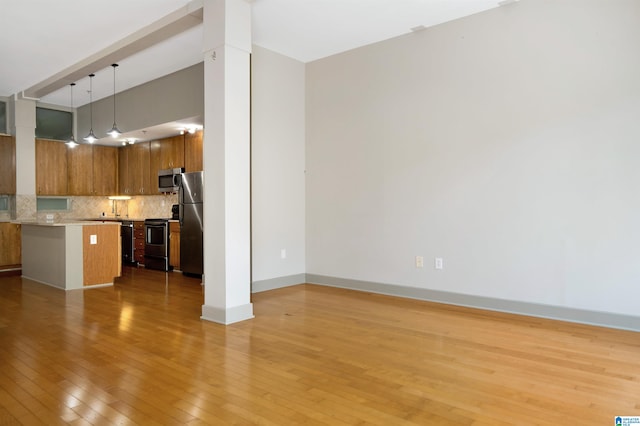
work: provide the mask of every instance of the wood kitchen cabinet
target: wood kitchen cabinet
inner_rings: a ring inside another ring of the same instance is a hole
[[[143,142],[123,147],[117,149],[118,189],[118,193],[122,195],[158,195],[158,171],[160,170],[184,167],[186,172],[199,171],[203,170],[203,134],[201,130],[191,134],[180,135],[149,142]]]
[[[6,222],[4,223],[0,223],[0,270],[19,266],[21,263],[21,224]]]
[[[150,142],[150,152],[152,168],[152,171],[167,169],[180,168],[184,167],[184,151],[185,147],[183,135],[177,135],[177,136],[166,138],[159,140]]]
[[[96,146],[93,146],[93,187],[94,195],[113,195],[117,193],[118,173],[118,148],[109,146]]]
[[[7,195],[16,193],[16,166],[15,137],[6,135],[0,135],[0,194],[4,194]]]
[[[120,195],[131,195],[132,191],[129,178],[129,160],[128,162],[129,151],[128,147],[123,147],[118,149],[118,191]]]
[[[203,130],[199,130],[194,133],[186,133],[184,136],[184,166],[186,172],[203,171]]]
[[[93,145],[81,144],[73,148],[68,148],[67,157],[67,165],[68,181],[67,186],[69,195],[93,195]]]
[[[134,221],[133,226],[134,224],[134,260],[140,264],[145,264],[145,259],[144,257],[145,253],[145,230],[143,221]]]
[[[61,141],[56,141],[44,139],[36,139],[36,191],[37,195],[67,195],[67,146]]]
[[[157,170],[153,172],[151,162],[151,144],[154,142],[142,142],[122,147],[118,149],[118,190],[121,195],[158,195],[157,178]]]
[[[178,135],[176,136],[150,142],[150,184],[152,193],[158,193],[158,185],[157,178],[159,170],[178,168],[184,168],[184,135]]]
[[[118,163],[118,151],[116,147],[112,147],[95,145],[86,145],[82,144],[73,148],[68,148],[68,195],[113,195],[117,193]]]
[[[180,222],[169,222],[170,241],[169,252],[169,262],[171,266],[175,269],[180,269]]]
[[[150,170],[150,157],[149,142],[142,142],[132,145],[128,145],[119,149],[118,156],[118,170],[119,181],[118,185],[119,193],[123,195],[152,195],[157,194],[157,189],[154,193],[151,187]]]

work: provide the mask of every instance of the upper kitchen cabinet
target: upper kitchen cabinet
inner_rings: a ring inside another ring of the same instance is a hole
[[[166,138],[159,140],[150,142],[151,171],[167,169],[180,168],[184,167],[184,158],[185,144],[183,135],[177,135],[177,136]]]
[[[73,148],[69,148],[67,153],[68,191],[68,195],[93,195],[93,145],[81,144]]]
[[[0,135],[0,194],[16,194],[16,167],[15,138],[11,136]]]
[[[68,195],[111,195],[116,194],[117,190],[118,168],[118,148],[95,145],[80,145],[76,147],[68,149]]]
[[[186,133],[184,136],[184,166],[186,172],[203,171],[203,130],[199,130],[194,133]]]
[[[107,146],[93,146],[93,185],[94,195],[113,195],[117,193],[118,187],[118,148]]]
[[[118,193],[121,195],[132,195],[132,190],[129,177],[129,163],[128,158],[130,149],[127,147],[123,147],[118,149]]]
[[[141,142],[133,145],[129,145],[123,148],[128,151],[127,158],[127,162],[129,186],[132,191],[126,195],[153,195],[157,194],[157,188],[155,192],[152,191],[150,179],[150,147],[149,142]],[[157,187],[157,181],[154,185]]]
[[[67,195],[67,147],[62,141],[58,141],[42,139],[36,139],[36,191],[37,195]]]

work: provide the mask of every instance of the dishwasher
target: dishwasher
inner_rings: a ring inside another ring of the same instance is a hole
[[[137,265],[134,256],[134,226],[133,221],[123,220],[121,223],[121,235],[122,257],[122,261],[123,265]]]

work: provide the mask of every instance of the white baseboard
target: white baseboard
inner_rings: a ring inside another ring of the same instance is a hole
[[[640,331],[640,317],[619,314],[524,302],[469,295],[435,290],[340,278],[313,274],[306,274],[306,282],[309,283],[408,298],[489,310],[565,321],[633,331]]]
[[[207,305],[203,305],[201,319],[225,325],[227,325],[246,320],[254,318],[253,311],[253,307],[252,302],[244,305],[229,308],[225,309]]]

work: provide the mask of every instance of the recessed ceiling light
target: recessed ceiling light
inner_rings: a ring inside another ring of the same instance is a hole
[[[420,26],[412,27],[410,30],[413,32],[417,32],[427,29],[425,28],[428,28],[423,25],[418,25]]]

